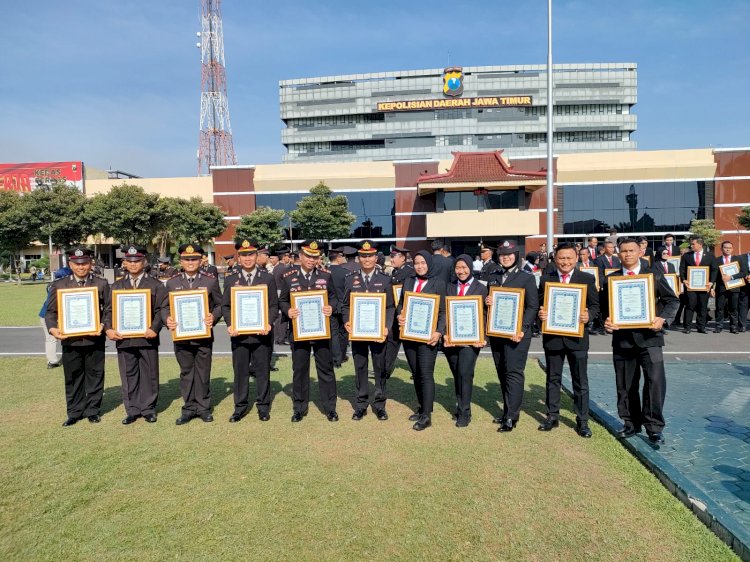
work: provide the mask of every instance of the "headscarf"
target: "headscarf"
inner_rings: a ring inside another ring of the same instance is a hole
[[[423,276],[416,274],[416,277],[419,279],[425,280],[433,276],[432,275],[433,255],[429,251],[425,250],[421,250],[414,256],[422,256],[426,263],[428,269],[427,273]]]
[[[455,264],[459,261],[463,261],[467,266],[469,270],[469,274],[466,280],[460,282],[465,283],[470,282],[473,276],[473,262],[472,257],[466,254],[462,254],[457,257],[454,266],[455,269]]]
[[[655,253],[653,257],[656,261],[664,261],[662,255],[663,251],[667,251],[667,247],[665,246],[660,246]]]

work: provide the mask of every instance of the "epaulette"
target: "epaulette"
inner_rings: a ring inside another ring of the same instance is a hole
[[[282,278],[284,278],[297,272],[296,271],[295,269],[290,269],[282,274]]]
[[[357,271],[351,271],[344,276],[347,277],[354,275],[361,272]]]
[[[205,272],[199,272],[199,274],[212,279],[216,279],[216,276],[213,275],[209,273]]]
[[[179,272],[174,275],[168,278],[167,280],[170,280],[180,276],[182,274],[180,273]]]

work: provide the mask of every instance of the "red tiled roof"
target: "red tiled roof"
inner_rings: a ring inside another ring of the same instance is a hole
[[[505,162],[501,155],[503,151],[499,150],[492,152],[452,152],[454,159],[450,169],[445,174],[431,174],[423,175],[418,178],[418,184],[461,183],[506,182],[524,180],[541,180],[547,177],[546,170],[539,171],[521,170],[516,170]]]

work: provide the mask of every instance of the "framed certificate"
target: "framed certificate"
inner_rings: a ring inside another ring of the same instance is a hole
[[[543,305],[548,317],[542,324],[542,333],[574,337],[583,337],[585,325],[579,320],[585,308],[587,293],[587,286],[582,284],[570,284],[550,282],[545,284],[544,298]]]
[[[643,258],[642,259],[646,260],[650,267],[652,264],[652,257],[649,255],[645,255],[641,257]]]
[[[629,276],[613,276],[608,278],[609,286],[609,306],[611,322],[621,328],[650,328],[655,318],[654,279],[651,273]]]
[[[58,328],[63,336],[85,336],[90,335],[95,336],[100,334],[100,313],[97,287],[81,287],[83,288],[57,289],[58,321]]]
[[[492,286],[489,294],[491,301],[488,320],[486,330],[486,334],[490,336],[510,338],[521,333],[524,304],[524,290],[515,288]]]
[[[133,290],[112,290],[112,328],[124,338],[145,337],[146,330],[150,328],[152,321],[151,298],[151,289],[137,289]]]
[[[172,333],[173,341],[207,338],[211,336],[211,329],[206,325],[205,320],[209,313],[208,300],[208,293],[206,289],[173,291],[169,293],[170,307],[170,316],[177,322],[177,327]]]
[[[484,304],[481,296],[451,296],[446,298],[446,316],[447,324],[446,339],[449,343],[457,345],[465,345],[480,344],[484,342]]]
[[[242,335],[255,334],[261,334],[268,325],[268,287],[264,285],[257,285],[253,286],[231,286],[231,317],[230,322],[233,330]]]
[[[348,339],[358,341],[383,341],[386,336],[386,293],[351,292],[350,297],[350,314],[351,332]]]
[[[583,266],[579,268],[583,272],[593,275],[595,281],[595,285],[598,291],[600,288],[599,271],[599,267],[585,267]]]
[[[674,292],[676,296],[679,296],[682,291],[682,286],[678,274],[664,274],[664,277],[667,283]]]
[[[290,295],[290,300],[291,308],[299,309],[300,313],[298,317],[292,320],[293,334],[295,341],[301,341],[322,339],[326,339],[330,338],[330,322],[329,318],[323,314],[323,307],[328,305],[327,291],[323,290],[316,291],[307,291],[292,293]]]
[[[605,276],[607,276],[613,273],[615,273],[622,270],[620,269],[622,268],[605,268],[604,271]]]
[[[731,262],[725,265],[723,264],[719,266],[722,275],[734,276],[740,273],[739,263],[735,262]],[[740,278],[736,279],[732,279],[723,283],[727,289],[732,289],[744,286],[745,282],[744,278]]]
[[[403,285],[392,285],[393,297],[395,305],[399,305]]]
[[[680,271],[681,256],[673,256],[666,259],[667,262],[672,264],[673,265],[676,272]]]
[[[403,311],[406,321],[405,325],[401,326],[401,339],[415,341],[423,343],[429,342],[437,328],[438,317],[440,301],[440,296],[431,294],[411,292],[408,291],[404,293],[404,300]]]
[[[687,271],[688,291],[696,291],[705,292],[709,290],[709,266],[688,266]]]

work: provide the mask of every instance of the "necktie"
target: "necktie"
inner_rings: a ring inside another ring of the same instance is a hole
[[[304,275],[306,282],[309,288],[310,281],[310,277],[311,277],[309,273]]]
[[[415,291],[417,293],[421,293],[423,285],[424,285],[425,281],[425,280],[420,279],[419,281],[418,279],[417,285]]]
[[[627,274],[627,275],[632,276],[636,274],[632,271],[628,271]]]
[[[85,280],[79,280],[78,282],[78,286],[80,287],[84,287],[85,285]]]
[[[563,274],[562,277],[562,283],[567,284],[570,276],[569,274]]]
[[[191,289],[194,279],[193,277],[188,277],[188,284]]]
[[[663,264],[665,272],[666,273],[668,273],[668,262],[665,261]]]
[[[696,256],[696,265],[700,265],[702,255],[699,251]]]
[[[671,257],[672,256],[671,247],[670,245],[667,249],[668,249],[668,255]]]
[[[364,280],[365,288],[368,289],[369,289],[370,276],[368,275],[364,275]]]
[[[137,279],[131,277],[131,285],[132,289],[137,289]]]
[[[468,286],[468,283],[461,283],[460,286],[459,295],[457,296],[465,296],[465,293]]]
[[[607,259],[611,269],[612,266],[612,260],[610,256],[608,256]]]
[[[727,265],[729,264],[729,256],[725,256],[724,262],[726,266]]]

